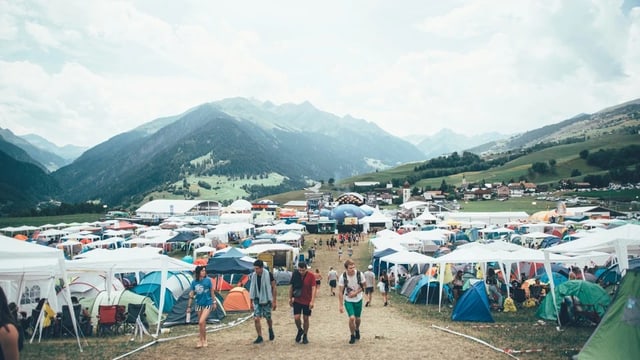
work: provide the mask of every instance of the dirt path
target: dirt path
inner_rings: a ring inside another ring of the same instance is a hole
[[[331,265],[341,274],[343,266],[338,260],[336,251],[327,251],[326,247],[316,252],[316,258],[311,267],[314,272],[317,267],[324,276],[321,289],[312,314],[309,335],[309,344],[304,345],[295,343],[296,328],[291,313],[291,309],[285,301],[286,297],[279,296],[278,309],[273,313],[274,329],[277,339],[257,345],[251,344],[256,336],[253,320],[249,320],[233,328],[223,330],[208,335],[209,348],[195,349],[196,336],[171,341],[154,345],[130,357],[132,359],[199,359],[206,358],[229,359],[328,359],[347,357],[351,359],[391,359],[400,356],[411,359],[423,358],[454,359],[480,358],[485,359],[506,359],[507,357],[472,341],[431,328],[431,324],[424,319],[410,318],[393,306],[383,307],[380,293],[374,293],[373,306],[364,308],[362,317],[361,340],[353,345],[348,344],[349,334],[346,314],[339,314],[337,296],[330,296],[330,292],[325,276]],[[365,243],[354,248],[354,259],[369,257]],[[288,291],[287,286],[278,286],[279,295]],[[305,238],[313,243],[314,235]],[[263,320],[263,330],[265,334],[266,325]]]

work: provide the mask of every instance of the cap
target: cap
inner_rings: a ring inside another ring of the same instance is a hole
[[[368,267],[369,270],[373,269],[373,267],[374,266],[370,265]]]

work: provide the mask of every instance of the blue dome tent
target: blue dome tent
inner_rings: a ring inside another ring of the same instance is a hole
[[[165,302],[162,311],[164,313],[170,312],[176,302],[186,289],[190,287],[192,279],[192,275],[182,272],[168,272],[165,293]],[[145,275],[141,280],[139,284],[135,286],[132,290],[137,294],[150,297],[156,307],[159,306],[161,285],[161,272],[155,271]]]
[[[365,212],[359,207],[355,205],[351,204],[345,204],[335,207],[331,212],[330,218],[335,220],[339,223],[343,223],[345,218],[350,217],[354,217],[360,219],[366,216]]]

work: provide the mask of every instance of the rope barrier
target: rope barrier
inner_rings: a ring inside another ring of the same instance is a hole
[[[464,337],[484,345],[498,352],[503,353],[512,358],[517,359],[519,359],[511,353],[499,348],[492,345],[480,339],[464,334],[445,328],[437,326],[432,324],[432,328],[434,328],[453,334]]]
[[[542,324],[537,322],[535,323],[521,323],[508,325],[502,324],[480,325],[473,325],[465,326],[465,327],[481,329],[484,328],[513,328],[529,326],[543,326],[546,324]]]
[[[135,353],[145,349],[155,344],[164,342],[183,338],[193,336],[199,334],[196,332],[187,334],[164,338],[157,338],[152,341],[126,353],[112,359],[115,360],[119,360],[124,358]],[[207,333],[211,333],[236,326],[241,324],[250,318],[252,318],[252,314],[242,318],[239,318],[229,323],[216,325],[212,327],[207,327]],[[150,336],[156,337],[156,335],[152,335]]]

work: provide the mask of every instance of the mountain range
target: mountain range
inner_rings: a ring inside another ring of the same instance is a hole
[[[340,117],[318,109],[309,103],[277,105],[244,98],[230,98],[197,106],[177,115],[156,119],[110,139],[89,149],[74,147],[59,148],[45,139],[32,135],[17,137],[9,129],[0,129],[0,163],[6,171],[36,179],[38,184],[7,176],[0,177],[1,188],[25,193],[23,197],[9,196],[8,190],[0,193],[0,213],[6,214],[35,205],[39,201],[54,199],[71,203],[97,200],[103,203],[125,205],[140,203],[150,193],[169,192],[195,198],[200,192],[187,184],[187,179],[199,179],[197,189],[212,188],[209,179],[264,179],[276,173],[284,179],[276,185],[242,185],[249,198],[303,188],[312,180],[335,180],[394,167],[404,163],[420,161],[437,156],[471,148],[477,153],[501,152],[574,136],[593,136],[620,127],[637,126],[640,119],[640,99],[603,110],[592,115],[584,114],[559,123],[516,135],[489,133],[471,138],[445,130],[430,137],[403,139],[390,135],[373,123],[349,116]]]
[[[454,152],[458,152],[485,144],[509,138],[509,135],[502,134],[497,132],[493,132],[478,134],[473,136],[469,136],[456,133],[449,129],[445,128],[432,135],[412,135],[403,138],[417,146],[424,154],[426,159],[430,159],[436,157],[444,155],[448,155]]]

